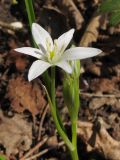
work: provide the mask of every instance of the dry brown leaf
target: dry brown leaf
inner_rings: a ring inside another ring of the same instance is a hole
[[[78,122],[78,131],[77,129],[78,135],[84,142],[86,145],[88,153],[89,152],[97,150],[105,159],[114,160],[120,160],[120,142],[115,140],[115,139],[110,136],[105,127],[101,118],[99,121],[98,127],[97,126],[95,127],[92,123],[88,122]],[[99,129],[97,128],[99,127]]]
[[[89,65],[87,65],[86,70],[86,71],[98,76],[102,75],[101,74],[101,65],[97,65],[93,63]]]
[[[114,65],[113,69],[115,72],[118,78],[119,76],[120,78],[120,64],[119,64],[115,66]]]
[[[17,77],[19,78],[11,79],[9,82],[8,87],[8,91],[7,96],[11,102],[11,105],[13,109],[19,113],[20,113],[26,110],[30,111],[32,114],[34,116],[39,113],[41,114],[43,110],[46,103],[45,99],[44,99],[40,85],[37,80],[32,83],[30,83],[26,81],[21,77]]]
[[[8,53],[6,63],[6,66],[10,66],[10,64],[14,64],[17,70],[23,72],[25,71],[25,69],[27,66],[29,62],[29,61],[26,56],[25,56],[22,54],[20,54],[12,50]]]
[[[117,108],[120,108],[119,105],[120,107],[120,103],[119,99],[113,98],[109,97],[111,98],[103,97],[101,98],[94,98],[90,101],[89,106],[89,108],[95,110],[95,109],[99,109],[101,107],[105,105],[109,105],[113,106]]]
[[[15,61],[15,65],[18,71],[24,71],[27,65],[28,61],[24,58],[20,56],[21,57],[18,57]]]
[[[4,116],[1,110],[0,111],[0,143],[5,147],[7,156],[10,156],[10,154],[16,154],[20,151],[27,151],[30,147],[32,143],[32,125],[25,120],[24,117],[18,114],[14,114],[16,115],[12,118],[9,118]]]
[[[94,14],[87,27],[79,43],[79,46],[86,47],[90,46],[92,42],[96,42],[98,38],[99,33],[98,30],[98,29],[100,25],[100,18],[102,17]],[[81,66],[86,65],[89,69],[89,65],[90,66],[92,61],[90,57],[89,59],[82,60]],[[94,65],[94,70],[92,71],[96,74],[97,72],[98,76],[101,72],[99,67],[95,67]]]
[[[116,86],[115,81],[113,81],[109,79],[105,78],[100,78],[102,79],[93,79],[91,84],[90,85],[91,90],[97,93],[97,92],[104,93],[112,93],[116,92]]]
[[[8,42],[8,46],[12,49],[14,49],[18,47],[15,39],[11,38]]]

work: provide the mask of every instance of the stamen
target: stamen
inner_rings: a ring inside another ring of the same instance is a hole
[[[51,49],[51,44],[49,38],[47,38],[46,41],[47,51],[49,51],[50,53]]]
[[[45,52],[46,54],[46,49],[40,44],[38,44],[38,46],[44,54]]]
[[[34,51],[35,53],[39,55],[44,55],[42,53],[38,51]]]
[[[57,52],[58,44],[57,43],[57,39],[55,39],[54,42],[54,49],[53,49],[55,53]]]

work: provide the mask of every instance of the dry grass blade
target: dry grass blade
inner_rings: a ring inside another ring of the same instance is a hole
[[[64,11],[64,13],[65,11],[68,16],[73,16],[70,18],[73,18],[75,22],[76,28],[79,30],[80,29],[84,19],[83,18],[82,14],[80,12],[75,4],[72,0],[61,0],[63,1],[58,1],[59,3],[58,2],[60,8],[62,3],[62,8]]]
[[[31,149],[21,158],[20,159],[20,160],[24,160],[35,152],[35,151],[46,143],[48,139],[48,137],[45,138],[41,141],[35,146]]]
[[[96,42],[98,37],[98,28],[100,25],[100,20],[101,16],[97,15],[97,16],[94,15],[92,19],[90,21],[85,31],[85,33],[84,33],[82,38],[79,44],[79,46],[86,47],[88,47],[92,42]]]

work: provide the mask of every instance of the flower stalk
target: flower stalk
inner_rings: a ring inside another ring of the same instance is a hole
[[[45,90],[47,94],[47,96],[49,103],[51,111],[52,116],[58,132],[63,139],[65,143],[71,152],[72,151],[74,150],[74,147],[71,142],[68,138],[65,132],[62,128],[59,122],[59,120],[57,114],[56,105],[54,105],[55,103],[55,93],[54,96],[52,92],[51,97],[49,94],[45,86]],[[51,77],[51,79],[55,82],[55,77],[54,79],[55,75],[55,68],[51,68],[52,72]],[[55,83],[53,83],[53,85],[52,83],[51,81],[51,90],[55,90]]]
[[[56,129],[57,127],[58,132],[63,139],[69,150],[71,157],[72,160],[79,160],[78,156],[77,147],[77,121],[78,109],[77,111],[74,118],[72,117],[71,116],[72,132],[72,141],[69,140],[65,132],[61,126],[61,121],[59,121],[59,117],[57,115],[56,103],[55,96],[56,95],[55,92],[55,67],[52,67],[51,70],[51,96],[47,95],[48,97],[49,102],[51,109],[52,116],[56,125]],[[63,124],[62,125],[63,127]]]

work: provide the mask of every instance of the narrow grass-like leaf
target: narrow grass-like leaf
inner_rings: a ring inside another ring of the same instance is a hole
[[[35,22],[35,15],[33,7],[33,3],[32,0],[25,0],[25,3],[28,16],[30,27],[32,27],[32,23]]]

